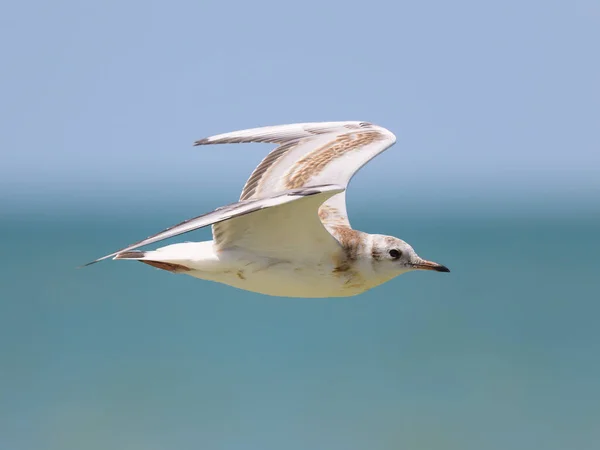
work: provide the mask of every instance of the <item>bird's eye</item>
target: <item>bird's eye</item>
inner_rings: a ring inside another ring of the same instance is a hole
[[[389,254],[393,259],[397,259],[401,257],[402,256],[402,252],[401,251],[396,249],[393,249],[389,251]]]

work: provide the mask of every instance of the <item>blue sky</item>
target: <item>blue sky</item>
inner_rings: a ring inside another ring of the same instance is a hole
[[[124,196],[149,200],[158,196],[179,197],[218,194],[234,201],[245,179],[271,146],[230,146],[192,148],[194,139],[240,128],[303,121],[366,120],[388,127],[398,136],[397,146],[368,165],[353,182],[356,191],[382,188],[432,200],[443,191],[448,199],[469,197],[507,199],[539,198],[559,195],[562,199],[597,198],[600,193],[600,60],[596,55],[600,36],[600,5],[595,1],[417,2],[378,1],[370,2],[255,2],[133,1],[82,2],[59,0],[52,3],[36,1],[6,3],[0,18],[0,45],[3,57],[1,78],[0,199],[26,202],[113,202]]]

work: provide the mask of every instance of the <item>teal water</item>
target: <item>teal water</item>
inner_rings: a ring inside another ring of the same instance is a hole
[[[344,299],[311,300],[271,298],[156,270],[138,263],[110,262],[79,270],[75,267],[185,218],[168,214],[93,215],[75,211],[66,219],[56,215],[6,215],[0,224],[2,238],[0,324],[0,449],[255,449],[259,450],[460,449],[600,449],[600,262],[600,217],[495,218],[463,221],[453,216],[422,220],[356,211],[355,227],[368,231],[395,234],[410,242],[421,255],[450,266],[452,274],[409,273],[361,296]],[[205,240],[209,233],[202,231],[188,237]]]

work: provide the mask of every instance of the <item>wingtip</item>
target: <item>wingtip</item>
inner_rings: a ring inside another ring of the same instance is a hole
[[[210,142],[208,138],[203,138],[205,139],[196,140],[193,144],[193,146],[198,146],[208,144]]]
[[[78,269],[90,266],[104,260],[114,256],[117,254],[115,253],[102,257],[95,260],[82,265],[77,267]]]
[[[76,269],[82,269],[89,266],[94,264],[98,262],[98,260],[95,260],[82,265],[77,266]]]

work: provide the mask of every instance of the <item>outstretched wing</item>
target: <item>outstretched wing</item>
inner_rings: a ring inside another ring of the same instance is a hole
[[[280,143],[256,168],[244,186],[240,200],[246,200],[273,195],[286,190],[321,184],[330,183],[346,187],[354,174],[371,159],[394,144],[397,138],[387,129],[365,122],[343,122],[306,123],[256,128],[217,135],[196,141],[195,145],[256,142]],[[346,213],[345,192],[334,196],[322,205],[319,211],[320,216],[326,226],[350,226]]]
[[[267,198],[246,200],[219,208],[213,212],[188,220],[110,254],[90,262],[86,266],[144,246],[214,224],[223,224],[222,235],[216,246],[221,250],[236,247],[255,252],[261,255],[284,259],[292,253],[297,260],[304,255],[306,260],[314,260],[339,250],[339,244],[324,227],[316,213],[320,205],[332,196],[343,192],[344,188],[336,185],[322,185],[289,190]]]

